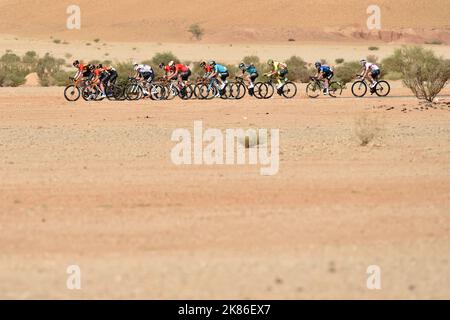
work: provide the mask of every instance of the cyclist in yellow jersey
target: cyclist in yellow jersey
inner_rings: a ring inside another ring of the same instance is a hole
[[[272,70],[265,74],[267,75],[267,76],[276,78],[278,83],[276,87],[277,89],[278,94],[282,94],[282,88],[287,81],[286,74],[287,76],[288,72],[287,64],[275,61],[271,59],[269,59],[267,63],[270,66]]]

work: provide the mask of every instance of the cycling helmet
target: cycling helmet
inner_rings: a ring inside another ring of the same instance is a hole
[[[168,64],[169,67],[173,67],[175,65],[174,61],[170,61]]]
[[[245,68],[245,64],[244,63],[240,63],[239,65],[239,69],[244,69]]]
[[[98,64],[97,67],[98,68],[103,68],[103,65],[102,64]]]
[[[164,63],[160,63],[159,66],[160,69],[162,69],[166,66],[165,65]]]
[[[206,61],[202,61],[200,64],[200,68],[201,66],[202,68],[206,66]]]
[[[322,63],[318,61],[315,63],[315,67],[318,68],[322,66]]]
[[[79,60],[75,60],[73,63],[73,66],[76,66],[80,64]]]
[[[270,58],[267,62],[268,65],[273,65],[274,63],[275,62],[271,59]]]
[[[366,59],[362,59],[361,61],[360,59],[360,65],[362,66],[366,66],[364,65],[368,62],[367,61]]]
[[[207,63],[211,66],[215,66],[216,64],[216,62],[212,60]]]

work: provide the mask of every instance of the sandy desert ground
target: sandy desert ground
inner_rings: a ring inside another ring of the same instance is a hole
[[[450,105],[445,103],[430,107],[422,106],[403,89],[396,87],[390,99],[320,98],[313,101],[302,96],[289,101],[278,98],[268,101],[206,101],[68,103],[62,98],[62,88],[0,88],[0,298],[23,298],[236,298],[240,299],[359,298],[364,299],[387,298],[450,298]],[[192,128],[194,120],[203,120],[205,128],[280,128],[280,172],[274,176],[260,176],[258,166],[176,166],[170,161],[171,133],[176,128]],[[382,131],[367,147],[360,147],[354,124],[362,117],[367,117]],[[66,267],[79,264],[82,274],[82,289],[73,291],[66,288]],[[379,265],[382,273],[382,289],[373,291],[366,288],[368,265]]]
[[[65,102],[61,88],[0,88],[0,298],[113,299],[334,299],[412,299],[450,299],[450,87],[445,88],[439,104],[428,106],[420,103],[399,83],[394,83],[391,97],[355,99],[346,92],[342,98],[306,99],[303,85],[296,99],[218,101]],[[193,2],[142,0],[92,2],[80,0],[82,29],[69,31],[66,26],[68,1],[22,1],[0,0],[0,55],[9,49],[20,55],[31,49],[42,55],[48,52],[59,58],[72,59],[146,60],[158,52],[171,51],[183,60],[197,61],[210,58],[227,63],[238,63],[246,54],[283,60],[295,54],[310,62],[323,58],[332,63],[337,57],[355,61],[372,53],[382,59],[404,44],[424,44],[440,55],[450,59],[449,0],[377,0],[382,11],[382,31],[367,31],[367,7],[373,1],[345,0],[334,2],[271,0],[227,1],[226,11],[222,3],[203,0]],[[280,128],[280,172],[274,176],[260,176],[258,166],[175,166],[170,159],[173,129],[192,128],[195,120],[201,120],[209,128]],[[365,118],[378,136],[366,146],[361,146],[356,133],[357,122]],[[371,264],[381,267],[381,290],[367,290],[367,269]],[[67,290],[67,266],[80,266],[82,290]],[[193,40],[187,30],[195,22],[206,31],[201,41]],[[378,51],[368,51],[369,46],[379,47]]]

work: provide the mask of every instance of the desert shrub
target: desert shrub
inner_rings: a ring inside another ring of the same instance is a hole
[[[94,39],[93,41],[96,43],[100,42],[100,39],[98,38]]]
[[[115,68],[118,74],[117,84],[123,84],[127,82],[127,78],[134,73],[133,67],[131,61],[127,62],[117,62],[114,64],[114,68]]]
[[[345,60],[342,58],[339,58],[335,59],[335,61],[336,64],[340,64],[344,63]]]
[[[293,56],[287,60],[286,59],[286,63],[288,67],[289,72],[288,77],[293,81],[297,81],[302,82],[304,83],[309,81],[310,71],[308,71],[307,63],[301,58],[297,56]]]
[[[26,79],[25,78],[29,72],[29,69],[19,64],[12,64],[14,65],[8,64],[0,63],[0,87],[16,87],[25,83]]]
[[[12,53],[13,52],[9,52],[0,57],[0,86],[5,87],[15,87],[24,84],[26,80],[25,78],[33,69],[33,64],[23,62],[21,58],[17,55]]]
[[[153,57],[151,61],[151,63],[157,66],[161,63],[165,63],[166,64],[170,61],[174,61],[175,63],[179,63],[180,61],[172,52],[168,51],[169,52],[156,53]]]
[[[59,39],[55,39],[52,41],[56,44],[60,44],[61,42],[61,40]]]
[[[368,114],[364,114],[356,119],[355,124],[354,130],[355,134],[358,139],[361,146],[366,146],[372,141],[379,136],[382,131],[382,126],[380,122],[377,118],[373,116],[369,116]]]
[[[4,55],[0,57],[0,62],[7,64],[12,64],[20,62],[21,59],[20,56],[17,55],[13,53],[9,52],[10,53],[5,53]]]
[[[405,46],[397,50],[390,56],[383,60],[384,67],[391,72],[396,72],[401,74],[405,85],[420,99],[424,99],[431,102],[439,93],[448,82],[450,78],[450,61],[436,56],[432,50],[428,50],[421,47],[407,47]]]
[[[39,78],[41,86],[49,86],[56,85],[55,76],[58,72],[62,70],[61,68],[65,63],[64,59],[59,59],[55,58],[48,53],[46,53],[44,57],[40,58],[37,63],[36,72]]]
[[[372,46],[367,49],[370,51],[375,51],[379,50],[379,48],[375,46]]]
[[[203,38],[204,30],[197,24],[193,24],[189,27],[188,31],[192,36],[193,37],[197,40],[201,40],[202,36]]]
[[[355,79],[355,75],[359,73],[361,71],[361,67],[358,61],[352,61],[350,62],[345,62],[342,64],[334,68],[334,70],[335,78],[345,84],[350,82]]]

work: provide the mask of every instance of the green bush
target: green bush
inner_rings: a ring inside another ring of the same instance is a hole
[[[156,53],[153,57],[151,61],[151,63],[157,66],[161,63],[165,63],[166,65],[169,61],[173,61],[176,63],[180,63],[180,61],[172,52],[168,51],[169,52]]]
[[[335,61],[336,64],[340,64],[344,63],[345,60],[342,58],[339,58],[335,59]]]
[[[338,80],[344,84],[348,83],[355,79],[356,74],[360,73],[362,68],[358,61],[352,61],[350,62],[345,62],[342,64],[334,68],[335,79]]]
[[[393,54],[383,60],[383,66],[391,72],[396,72],[401,74],[405,85],[415,94],[417,98],[426,100],[432,102],[439,93],[448,82],[450,78],[450,61],[436,56],[432,50],[428,50],[418,46],[408,47],[405,46],[395,50]]]
[[[20,56],[17,55],[13,53],[7,53],[0,57],[0,62],[8,64],[12,64],[20,62],[21,60]]]
[[[295,81],[303,82],[304,83],[309,82],[310,72],[308,69],[308,66],[306,62],[301,58],[297,56],[292,56],[292,57],[285,61],[288,67],[289,72],[288,76],[290,80]]]
[[[25,83],[26,79],[25,78],[29,72],[27,68],[20,65],[19,64],[9,65],[0,62],[0,87],[16,87],[21,85]]]
[[[33,70],[33,64],[24,62],[18,55],[9,52],[0,57],[0,87],[15,87],[24,84],[26,80],[26,76]]]
[[[46,53],[44,57],[38,60],[36,68],[36,72],[39,78],[41,86],[48,86],[57,85],[54,76],[60,72],[62,67],[65,63],[64,59],[59,59],[55,58],[48,53]]]

